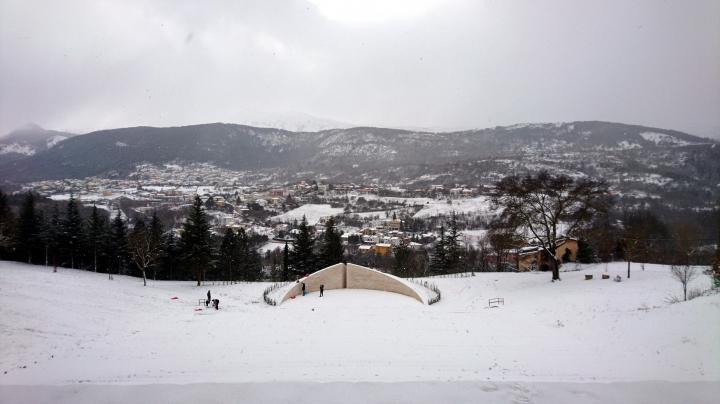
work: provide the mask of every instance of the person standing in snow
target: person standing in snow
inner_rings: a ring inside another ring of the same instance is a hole
[[[305,296],[306,292],[306,284],[303,282],[301,286],[302,290],[302,295]]]
[[[324,284],[321,284],[320,287],[319,292],[320,290],[320,295],[318,296],[322,297],[323,296],[324,288]]]
[[[213,302],[213,307],[217,310],[219,310],[219,299],[214,299]]]
[[[209,289],[207,293],[206,307],[208,307],[211,301],[211,293]]]

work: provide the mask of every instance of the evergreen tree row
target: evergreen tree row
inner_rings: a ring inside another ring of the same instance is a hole
[[[178,238],[174,230],[166,230],[155,213],[148,221],[140,217],[135,217],[130,227],[119,211],[112,217],[94,205],[84,219],[81,214],[78,201],[72,196],[64,207],[57,202],[38,210],[38,197],[32,192],[25,194],[16,216],[9,205],[7,196],[0,189],[0,259],[7,259],[48,266],[84,269],[108,274],[110,279],[116,274],[142,277],[145,285],[149,276],[153,279],[194,280],[199,284],[204,280],[239,281],[256,281],[264,278],[262,261],[255,244],[242,228],[237,231],[228,228],[222,238],[212,235],[201,199],[196,197]]]
[[[432,257],[429,268],[432,274],[446,274],[459,272],[462,261],[463,248],[460,245],[460,234],[456,215],[453,211],[450,218],[447,223],[448,227],[448,231],[446,233],[444,223],[440,228],[440,234],[434,247]]]
[[[282,275],[284,280],[291,280],[299,278],[318,270],[344,261],[344,249],[342,245],[340,232],[336,229],[335,222],[332,217],[327,220],[325,224],[325,228],[320,241],[316,246],[316,240],[311,233],[311,229],[304,215],[302,220],[298,226],[298,232],[292,244],[292,250],[291,252],[286,244],[284,251],[283,268]]]

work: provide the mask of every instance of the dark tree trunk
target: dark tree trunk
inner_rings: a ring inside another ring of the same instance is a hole
[[[627,262],[627,278],[629,279],[631,276],[631,262],[629,259]]]
[[[557,280],[557,281],[561,280],[559,274],[559,264],[557,259],[556,258],[556,253],[555,248],[549,248],[545,251],[549,254],[549,260],[551,265],[552,275],[552,280],[553,282]]]
[[[552,280],[554,281],[556,280],[560,280],[559,271],[559,266],[556,259],[552,258],[551,260],[552,268],[552,272],[553,276]]]

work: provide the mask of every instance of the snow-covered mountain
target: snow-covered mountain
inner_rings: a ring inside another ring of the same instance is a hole
[[[293,111],[287,111],[279,113],[253,113],[251,118],[243,119],[242,122],[249,126],[280,129],[297,132],[315,132],[332,129],[344,129],[356,126],[348,123],[319,117],[301,112]]]
[[[29,156],[33,156],[37,153],[48,150],[64,140],[75,135],[70,133],[44,129],[36,124],[28,124],[19,128],[0,138],[0,162],[14,160]]]
[[[53,146],[52,136],[42,137],[44,150],[36,146],[18,158],[0,163],[0,180],[16,183],[44,179],[81,178],[112,173],[121,175],[133,171],[139,163],[158,164],[191,162],[208,163],[226,169],[249,171],[270,170],[275,178],[290,181],[312,177],[334,181],[379,182],[424,186],[430,184],[468,184],[474,186],[489,185],[506,174],[544,170],[576,176],[595,176],[615,182],[622,191],[651,196],[674,191],[678,199],[713,200],[720,196],[720,143],[677,131],[607,122],[585,122],[526,124],[475,130],[439,133],[370,127],[341,128],[318,131],[297,131],[219,123],[167,128],[139,127],[98,131],[63,140]],[[19,143],[16,150],[27,151]],[[621,184],[635,184],[628,188]]]

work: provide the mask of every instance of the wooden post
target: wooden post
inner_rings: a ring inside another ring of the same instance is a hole
[[[631,269],[631,263],[629,259],[627,262],[628,265],[627,270],[628,271],[627,274],[627,278],[629,279],[631,275],[630,271]]]

